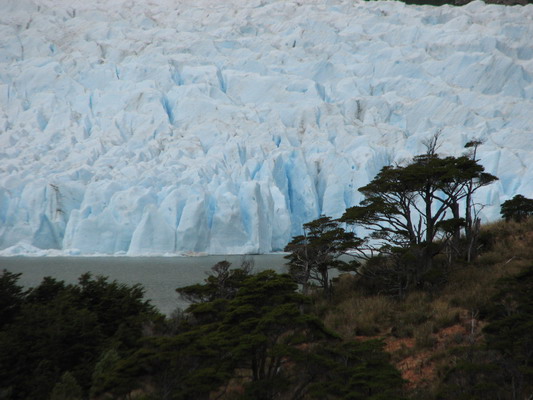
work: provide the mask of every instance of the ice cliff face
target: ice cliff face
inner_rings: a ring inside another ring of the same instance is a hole
[[[383,165],[403,161],[423,151],[423,141],[441,130],[442,155],[461,155],[466,142],[476,138],[486,142],[477,153],[487,171],[500,177],[499,183],[479,191],[477,202],[490,205],[481,210],[487,219],[498,217],[499,203],[515,194],[533,195],[533,5],[509,7],[474,2],[462,8],[407,6],[398,2],[356,2],[352,0],[245,0],[235,1],[195,0],[91,0],[2,0],[0,4],[0,247],[4,254],[28,253],[40,249],[57,249],[70,254],[111,253],[142,254],[192,252],[225,253],[265,252],[282,249],[304,223],[322,214],[336,216],[362,199],[356,189],[370,181]]]

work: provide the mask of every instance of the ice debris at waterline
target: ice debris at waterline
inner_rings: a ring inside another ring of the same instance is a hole
[[[188,252],[225,253],[256,253],[282,249],[303,223],[324,214],[336,217],[362,199],[356,189],[370,181],[383,165],[403,161],[425,150],[421,142],[441,130],[441,154],[460,155],[466,142],[476,138],[486,142],[477,153],[487,171],[501,178],[498,183],[479,191],[477,202],[491,205],[481,210],[485,219],[497,218],[500,203],[516,193],[533,196],[533,5],[508,7],[474,2],[462,7],[409,6],[399,2],[359,2],[352,0],[179,0],[90,0],[1,0],[0,7],[0,248],[3,255],[55,249],[65,254],[158,254]]]

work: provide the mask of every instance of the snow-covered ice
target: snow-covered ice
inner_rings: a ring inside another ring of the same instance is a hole
[[[352,0],[1,0],[0,5],[0,242],[1,254],[91,254],[254,253],[280,250],[300,230],[302,224],[323,214],[336,217],[362,199],[356,188],[368,183],[384,164],[401,162],[424,150],[423,142],[440,130],[443,155],[461,155],[465,143],[475,138],[486,141],[477,154],[487,171],[501,178],[498,183],[479,191],[477,201],[489,205],[482,210],[484,219],[497,219],[501,202],[519,193],[533,198],[533,5],[508,7],[474,2],[462,7],[409,6],[399,2],[360,2]]]

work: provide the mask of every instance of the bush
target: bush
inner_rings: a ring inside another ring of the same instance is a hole
[[[529,216],[533,215],[533,199],[526,198],[521,195],[516,195],[511,199],[504,202],[501,206],[501,215],[507,222],[512,220],[516,222],[522,222],[526,220]]]
[[[74,377],[67,371],[61,378],[61,379],[54,387],[51,394],[50,400],[82,400],[82,390]]]
[[[396,297],[401,299],[405,297],[409,289],[412,289],[415,285],[417,272],[416,259],[409,250],[405,254],[394,256],[386,256],[382,255],[370,258],[360,269],[359,274],[358,287],[368,295],[384,295]]]

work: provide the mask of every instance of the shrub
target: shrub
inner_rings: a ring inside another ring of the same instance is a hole
[[[382,255],[370,258],[358,272],[359,274],[358,286],[368,295],[382,294],[399,298],[404,298],[408,290],[414,286],[415,278],[417,272],[416,259],[409,250],[403,254],[399,254],[394,256],[386,256]]]
[[[521,222],[525,220],[530,216],[533,215],[533,199],[526,198],[521,195],[516,195],[511,199],[504,202],[501,206],[501,214],[503,218],[507,221],[512,220],[516,222]]]
[[[74,377],[69,372],[65,372],[58,383],[54,387],[51,394],[50,400],[82,400],[82,390]]]

